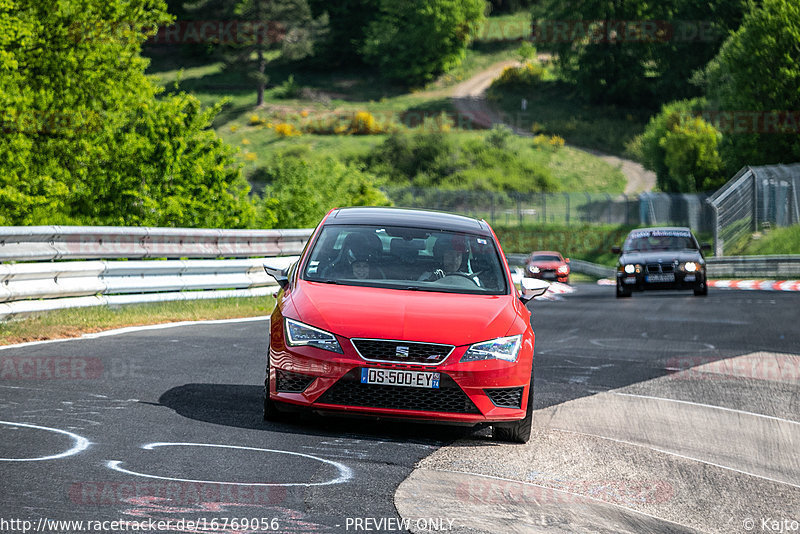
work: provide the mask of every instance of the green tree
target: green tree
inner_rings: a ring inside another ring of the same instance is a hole
[[[675,0],[668,2],[651,2],[647,0],[578,0],[574,2],[559,0],[545,0],[544,7],[537,5],[533,11],[536,16],[534,38],[540,47],[548,47],[557,54],[557,59],[564,77],[573,83],[577,92],[587,100],[603,103],[654,107],[668,100],[699,95],[700,91],[688,82],[693,72],[704,67],[714,55],[730,30],[736,28],[744,11],[746,0]]]
[[[315,18],[327,15],[329,22],[329,31],[327,35],[316,41],[315,56],[327,66],[334,65],[348,65],[363,64],[360,53],[369,24],[377,18],[379,12],[380,0],[338,0],[334,2],[327,0],[308,0]]]
[[[722,163],[718,149],[722,136],[711,124],[702,119],[701,115],[706,107],[706,100],[698,99],[675,101],[663,106],[660,112],[650,120],[643,134],[635,139],[631,146],[633,154],[648,169],[656,172],[658,188],[666,192],[694,192],[714,189],[724,184],[725,179],[722,173]]]
[[[327,13],[315,18],[307,0],[196,0],[185,5],[186,10],[196,19],[211,19],[231,22],[235,21],[236,25],[229,42],[210,43],[214,53],[224,60],[229,71],[242,72],[253,82],[257,92],[256,105],[263,106],[265,89],[269,80],[267,71],[270,63],[299,60],[314,54],[314,42],[325,37],[328,26]]]
[[[231,148],[220,141],[209,127],[216,110],[203,110],[194,96],[178,95],[158,100],[158,90],[143,73],[147,63],[140,55],[141,43],[160,25],[169,21],[161,0],[59,0],[50,4],[34,0],[0,0],[0,105],[4,134],[0,139],[0,218],[4,224],[120,224],[247,227],[253,224],[254,208],[247,195],[249,189],[234,161]]]
[[[379,17],[368,26],[362,50],[363,57],[367,63],[376,67],[388,78],[411,84],[420,84],[430,80],[436,75],[446,71],[459,63],[465,55],[467,46],[484,17],[486,6],[484,0],[381,0]]]
[[[331,158],[320,161],[311,161],[289,156],[278,155],[265,168],[261,169],[260,175],[271,183],[266,190],[259,209],[259,218],[264,223],[271,220],[276,228],[306,228],[315,226],[327,211],[335,207],[356,206],[384,206],[390,204],[385,195],[377,189],[375,177],[354,165],[348,165]]]
[[[782,110],[795,113],[800,107],[800,4],[795,0],[765,0],[752,4],[739,30],[729,37],[705,72],[705,90],[713,108],[720,110],[721,117],[724,113],[747,113],[761,115],[764,119],[745,129],[751,131],[727,131],[720,151],[727,171],[731,175],[745,165],[777,164],[800,161],[800,131],[796,122],[787,120],[797,116],[781,114]],[[768,131],[767,125],[773,122],[768,112],[775,112],[775,131]]]

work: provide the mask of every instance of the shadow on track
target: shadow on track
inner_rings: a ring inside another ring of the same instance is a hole
[[[186,418],[224,426],[285,433],[357,438],[367,440],[412,442],[440,446],[469,435],[474,429],[465,427],[398,421],[377,420],[373,418],[361,418],[353,419],[346,417],[322,416],[311,413],[297,413],[289,415],[286,422],[268,422],[262,420],[263,386],[256,385],[212,384],[192,383],[170,389],[160,396],[159,405],[167,407]]]

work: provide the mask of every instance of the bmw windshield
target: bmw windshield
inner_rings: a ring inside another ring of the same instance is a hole
[[[496,295],[507,294],[509,286],[500,256],[492,238],[484,235],[450,232],[435,230],[386,226],[344,225],[331,225],[323,227],[301,275],[304,280],[323,283],[440,292]]]
[[[644,231],[631,233],[623,246],[623,251],[627,253],[632,252],[667,251],[668,250],[698,250],[699,248],[694,238],[690,232],[677,230],[661,230],[657,231]]]

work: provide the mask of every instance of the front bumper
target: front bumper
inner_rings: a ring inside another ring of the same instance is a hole
[[[675,280],[667,281],[658,278],[654,279],[651,275],[642,272],[638,273],[629,274],[619,270],[616,273],[618,285],[626,290],[637,291],[653,290],[696,289],[702,288],[706,281],[706,271],[703,269],[693,273],[689,273],[681,271],[675,271],[673,274]]]
[[[457,347],[444,362],[436,366],[369,362],[360,357],[348,339],[338,338],[345,354],[338,354],[307,346],[287,347],[283,341],[282,329],[273,329],[269,354],[270,362],[269,389],[271,400],[322,412],[333,412],[393,418],[475,424],[518,420],[524,418],[532,376],[533,342],[532,338],[523,343],[517,362],[512,363],[499,360],[459,363],[468,346]],[[359,379],[361,368],[397,369],[440,373],[440,387],[436,389],[383,385],[362,384]]]

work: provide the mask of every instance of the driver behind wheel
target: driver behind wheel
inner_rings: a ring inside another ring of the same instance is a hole
[[[467,248],[465,238],[458,236],[443,236],[438,238],[433,248],[433,254],[437,263],[440,267],[431,272],[424,273],[419,279],[422,281],[433,281],[441,279],[450,274],[457,274],[468,275],[463,269],[464,259]]]

